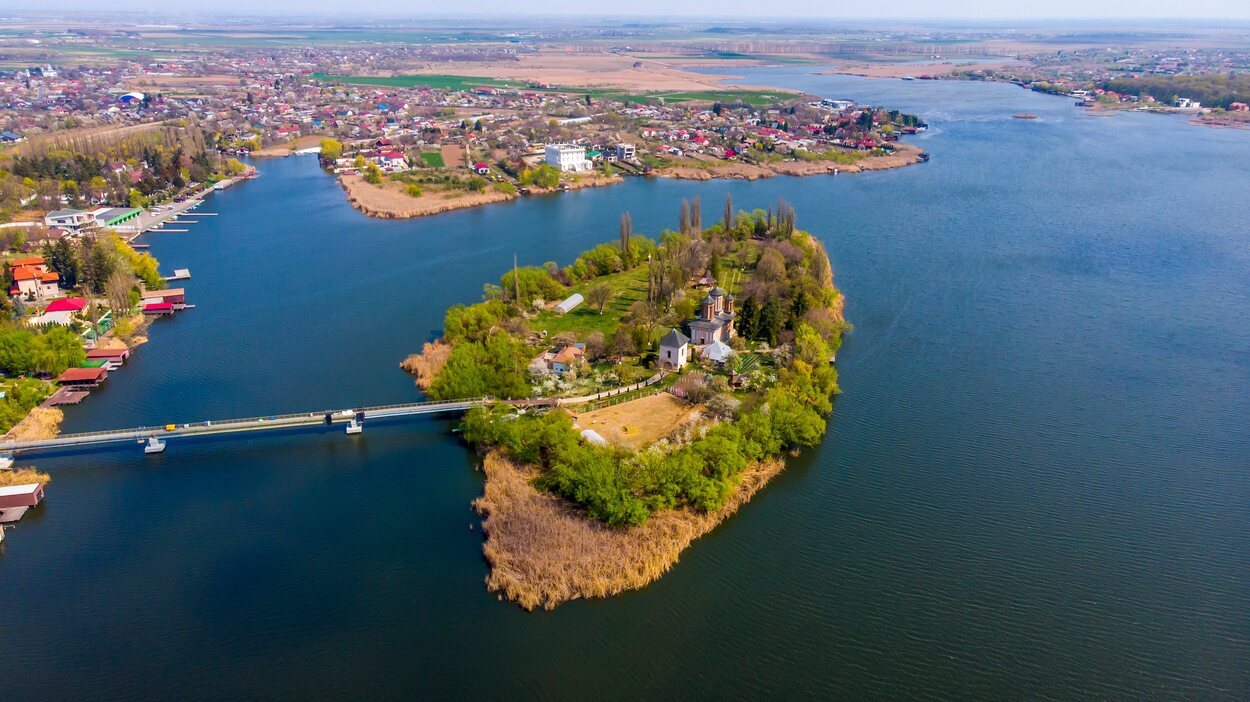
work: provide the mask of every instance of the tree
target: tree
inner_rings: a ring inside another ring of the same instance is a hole
[[[371,184],[377,185],[381,183],[383,174],[380,168],[376,164],[370,163],[365,166],[364,179],[365,181]]]
[[[759,307],[754,297],[748,297],[744,302],[739,311],[735,320],[735,326],[738,333],[745,338],[754,339],[758,338],[758,328],[760,313]]]
[[[629,267],[633,265],[631,248],[630,247],[630,240],[632,233],[632,219],[629,212],[622,212],[620,220],[619,239],[620,243],[621,255],[625,267]]]
[[[49,268],[58,274],[61,286],[68,289],[76,287],[78,283],[80,268],[80,263],[77,253],[67,239],[62,239],[53,243],[46,243],[43,248],[43,254]]]
[[[115,318],[119,318],[129,312],[130,306],[130,292],[133,286],[133,278],[120,269],[114,271],[105,282],[105,293],[112,311]]]
[[[770,345],[776,345],[778,335],[782,329],[785,321],[785,316],[782,311],[780,304],[776,299],[771,299],[766,302],[761,310],[759,323],[756,332],[757,338],[766,339]]]
[[[766,248],[762,254],[756,268],[756,276],[761,280],[770,284],[775,284],[780,282],[785,278],[786,272],[785,260],[781,253],[773,248]]]
[[[599,314],[603,314],[604,309],[606,305],[612,298],[612,290],[605,284],[600,284],[592,287],[587,291],[586,296],[587,301],[592,305],[597,308]]]
[[[602,358],[605,354],[607,350],[607,342],[604,334],[599,331],[592,331],[585,339],[585,354],[591,360],[596,360]]]
[[[637,326],[643,330],[648,341],[653,338],[655,327],[661,322],[663,315],[657,304],[639,300],[633,303],[630,307],[626,316],[626,321]]]
[[[51,376],[61,375],[67,368],[79,366],[86,361],[86,354],[76,334],[66,327],[57,327],[37,336],[31,343],[35,370]]]
[[[0,328],[0,370],[6,374],[12,376],[27,374],[35,371],[35,359],[32,345],[35,334],[27,329],[7,328]]]
[[[722,222],[724,231],[727,233],[733,230],[736,226],[736,219],[733,207],[732,193],[727,193],[725,203]]]
[[[329,138],[321,140],[320,144],[321,150],[321,158],[330,161],[334,161],[342,157],[343,147],[342,143],[335,139]]]
[[[679,232],[683,234],[688,234],[691,229],[691,215],[690,204],[688,200],[682,199],[679,214]]]

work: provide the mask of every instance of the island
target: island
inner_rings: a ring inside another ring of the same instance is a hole
[[[622,214],[617,240],[588,250],[569,265],[514,266],[484,288],[484,301],[447,310],[442,337],[402,362],[432,399],[488,397],[493,401],[467,412],[461,428],[464,440],[483,454],[484,493],[473,505],[483,517],[489,589],[527,609],[552,608],[572,599],[605,597],[645,586],[673,567],[684,548],[733,514],[784,468],[784,457],[820,443],[838,390],[834,356],[848,327],[827,252],[816,238],[796,227],[796,211],[786,202],[748,212],[736,210],[728,197],[719,221],[704,227],[700,201],[682,201],[677,228],[652,239],[634,233],[630,214]]]

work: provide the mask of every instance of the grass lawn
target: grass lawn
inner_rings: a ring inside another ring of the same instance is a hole
[[[422,160],[428,167],[437,168],[445,168],[445,162],[441,152],[442,151],[422,151],[420,155]]]
[[[606,285],[614,292],[601,315],[589,302],[584,302],[568,314],[560,315],[550,312],[541,313],[530,326],[537,330],[546,330],[550,334],[566,331],[572,331],[582,336],[598,330],[608,336],[620,323],[623,317],[634,302],[646,299],[648,278],[647,268],[644,264],[631,270],[600,277],[574,287],[568,294],[581,293],[584,297],[591,286]]]

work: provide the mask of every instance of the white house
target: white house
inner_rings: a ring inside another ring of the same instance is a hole
[[[621,143],[617,145],[615,149],[617,159],[624,161],[632,161],[636,156],[636,147],[632,144]]]
[[[690,339],[676,329],[672,329],[660,340],[659,349],[659,362],[662,369],[679,370],[689,362],[690,354]]]
[[[563,172],[581,172],[591,170],[593,166],[592,162],[586,158],[586,149],[578,144],[549,144],[545,146],[544,155],[544,162]]]

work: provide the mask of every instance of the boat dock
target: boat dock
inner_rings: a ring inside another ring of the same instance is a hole
[[[189,269],[183,268],[175,269],[173,275],[164,277],[164,280],[169,281],[187,280],[191,278]]]

